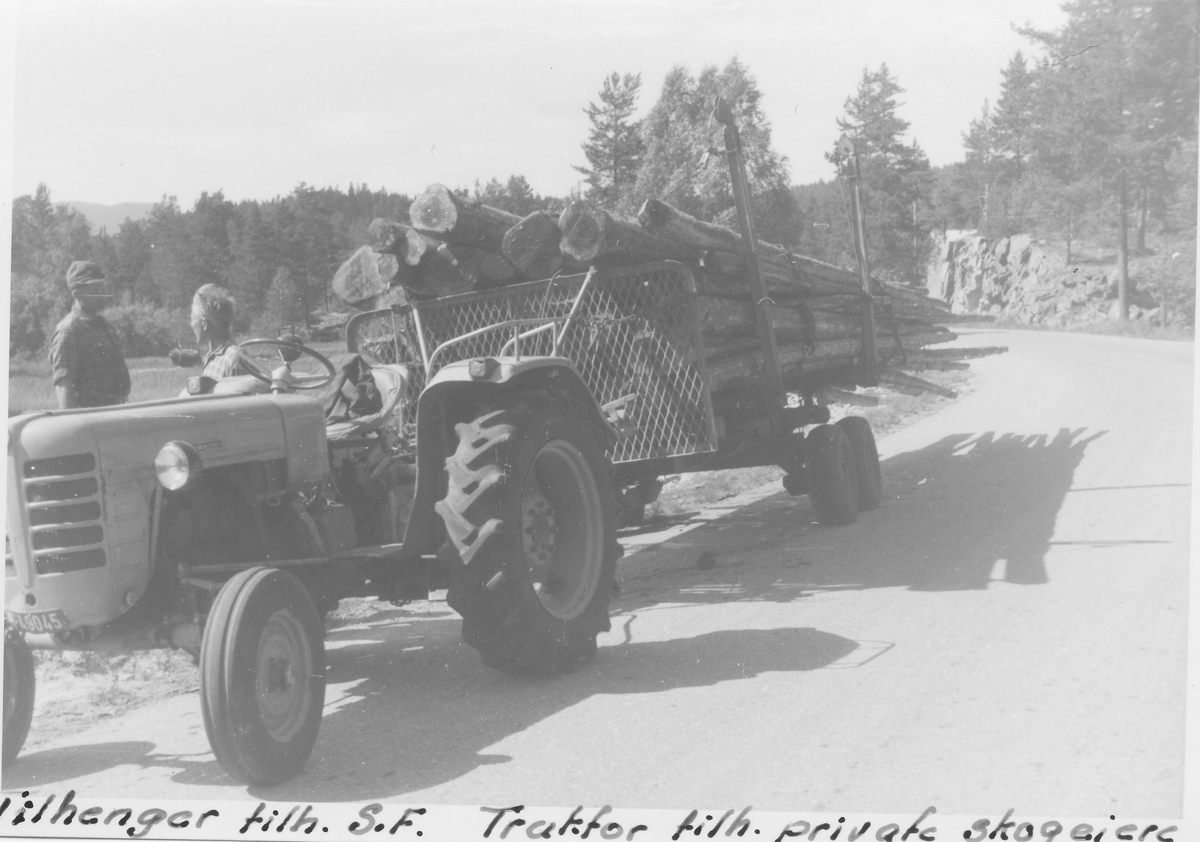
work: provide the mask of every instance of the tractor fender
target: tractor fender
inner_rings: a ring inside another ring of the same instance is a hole
[[[510,391],[541,391],[560,394],[571,400],[584,412],[596,433],[603,449],[607,450],[616,440],[616,435],[603,410],[570,360],[562,357],[488,357],[448,363],[433,376],[419,397],[417,412],[417,479],[412,512],[405,530],[403,555],[409,557],[436,552],[442,541],[441,519],[434,510],[434,503],[445,494],[445,461],[458,445],[453,425],[468,419],[470,407]]]

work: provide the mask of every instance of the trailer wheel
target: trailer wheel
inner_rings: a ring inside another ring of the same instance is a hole
[[[867,419],[857,416],[848,416],[835,423],[844,430],[849,439],[854,453],[859,485],[859,511],[869,511],[878,508],[882,500],[882,483],[879,457],[874,436]]]
[[[33,654],[25,640],[18,633],[6,631],[4,642],[3,681],[3,765],[7,766],[17,757],[29,732],[34,708],[36,674]]]
[[[592,430],[570,406],[538,396],[512,396],[504,407],[457,426],[458,448],[446,461],[450,482],[446,498],[436,504],[456,553],[446,553],[450,585],[446,600],[463,617],[462,638],[478,650],[487,665],[516,676],[547,675],[575,668],[596,652],[596,635],[609,629],[608,606],[615,587],[615,562],[622,550],[615,539],[616,503],[607,462]]]
[[[813,428],[806,436],[806,469],[810,498],[818,520],[824,525],[843,525],[856,521],[859,505],[859,484],[853,448],[844,430],[836,425],[822,424]]]
[[[318,734],[325,694],[323,632],[320,617],[307,588],[288,571],[260,567],[238,573],[222,587],[212,605],[202,638],[200,671],[202,714],[209,742],[219,763],[229,774],[247,784],[271,784],[298,775],[311,753]]]

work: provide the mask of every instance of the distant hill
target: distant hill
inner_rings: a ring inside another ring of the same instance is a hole
[[[143,218],[154,207],[154,203],[142,203],[130,202],[113,205],[106,205],[88,202],[68,201],[67,205],[83,214],[88,220],[95,232],[103,228],[111,234],[116,234],[123,222],[127,219],[137,220]]]

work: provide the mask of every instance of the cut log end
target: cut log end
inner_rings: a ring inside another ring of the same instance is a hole
[[[520,220],[518,216],[454,194],[443,185],[435,184],[426,189],[412,204],[409,210],[410,220],[414,228],[438,240],[449,240],[457,243],[499,250],[504,234]]]
[[[446,233],[452,231],[457,223],[458,215],[457,205],[450,190],[442,184],[435,184],[428,187],[410,206],[409,213],[412,226],[421,231],[437,233]]]
[[[652,231],[665,225],[671,220],[674,209],[660,200],[651,198],[644,203],[638,213],[638,220],[643,226]]]
[[[582,202],[574,201],[567,205],[560,216],[558,224],[562,232],[560,248],[563,253],[584,263],[590,263],[600,251],[605,239],[608,216],[605,212]]]
[[[339,299],[351,305],[356,305],[373,300],[387,290],[391,282],[399,273],[399,262],[394,255],[377,253],[371,246],[362,246],[349,258],[339,268],[332,282],[332,289]]]

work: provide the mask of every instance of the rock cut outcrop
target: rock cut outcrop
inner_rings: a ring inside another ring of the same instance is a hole
[[[927,273],[927,291],[930,296],[949,302],[953,313],[986,315],[1009,318],[1022,323],[1057,327],[1106,320],[1112,317],[1117,295],[1115,268],[1101,264],[1068,264],[1041,241],[1024,234],[994,239],[985,238],[969,231],[935,232],[932,254]],[[1155,318],[1158,314],[1156,302],[1136,296],[1130,308],[1130,318]]]

